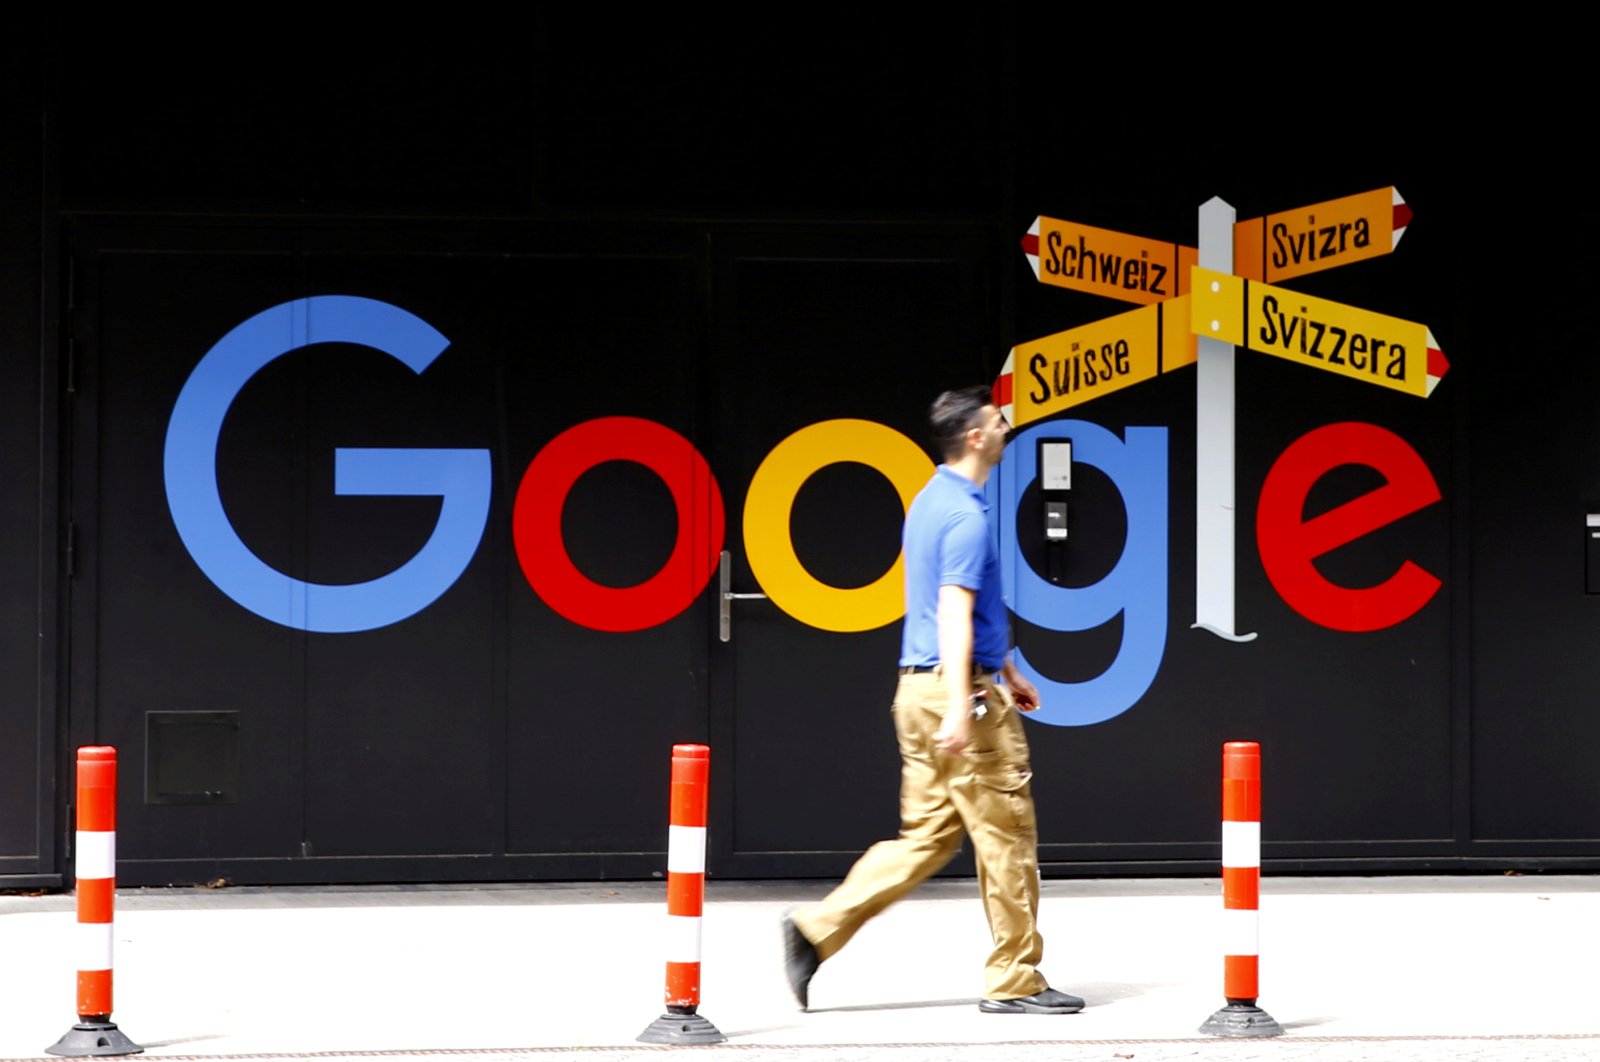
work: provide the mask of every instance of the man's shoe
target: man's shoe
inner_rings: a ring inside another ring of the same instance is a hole
[[[784,950],[785,970],[789,984],[801,1009],[807,1010],[809,984],[820,963],[815,947],[799,930],[795,924],[791,913],[785,912],[781,921]]]
[[[1050,988],[1046,988],[1030,996],[1006,1000],[981,999],[978,1006],[983,1013],[1004,1014],[1069,1014],[1081,1011],[1085,1004],[1081,998]]]

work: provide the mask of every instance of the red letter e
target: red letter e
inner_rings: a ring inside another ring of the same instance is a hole
[[[1441,499],[1435,479],[1419,455],[1400,436],[1372,424],[1348,422],[1329,425],[1307,433],[1287,448],[1270,470],[1262,487],[1257,514],[1257,538],[1263,566],[1274,588],[1293,609],[1312,622],[1332,629],[1355,632],[1383,629],[1407,619],[1428,602],[1442,582],[1407,559],[1393,575],[1374,587],[1355,589],[1338,586],[1325,579],[1312,563],[1314,559]],[[1365,464],[1379,471],[1386,485],[1309,520],[1302,520],[1305,502],[1312,486],[1331,469],[1348,464]]]

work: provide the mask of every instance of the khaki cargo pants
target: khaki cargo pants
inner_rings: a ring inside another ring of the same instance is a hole
[[[840,950],[864,924],[945,865],[958,852],[963,826],[973,842],[980,890],[994,943],[985,971],[985,997],[1006,1000],[1034,994],[1048,985],[1036,968],[1044,947],[1035,922],[1038,907],[1037,828],[1030,784],[1029,752],[1021,721],[1008,691],[993,684],[991,675],[973,679],[974,688],[987,691],[987,715],[971,721],[970,742],[963,757],[951,757],[939,751],[933,742],[947,703],[942,675],[932,672],[900,676],[893,712],[902,761],[901,826],[899,837],[876,844],[861,856],[842,883],[819,904],[794,913],[794,922],[824,960]]]

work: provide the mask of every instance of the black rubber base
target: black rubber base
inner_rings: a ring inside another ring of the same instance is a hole
[[[708,1044],[725,1042],[726,1038],[710,1021],[694,1013],[667,1013],[656,1019],[637,1038],[638,1042],[657,1044]]]
[[[79,1021],[54,1045],[45,1049],[48,1054],[70,1057],[110,1056],[143,1053],[145,1049],[132,1041],[112,1022]]]
[[[1267,1013],[1255,1005],[1231,1003],[1212,1015],[1198,1030],[1201,1034],[1234,1038],[1252,1038],[1281,1036],[1285,1030]]]

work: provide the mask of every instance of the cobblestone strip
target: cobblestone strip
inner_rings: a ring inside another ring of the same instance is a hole
[[[150,1057],[180,1062],[245,1062],[300,1059],[333,1062],[471,1057],[502,1062],[548,1062],[552,1059],[603,1059],[607,1062],[662,1062],[663,1053],[693,1052],[711,1062],[851,1062],[1189,1062],[1299,1062],[1316,1059],[1331,1062],[1480,1062],[1591,1062],[1600,1056],[1600,1033],[1539,1036],[1322,1038],[1295,1036],[1251,1041],[1200,1039],[1151,1041],[1038,1041],[983,1043],[747,1045],[682,1046],[602,1045],[583,1047],[346,1052],[265,1053],[221,1055],[168,1055],[156,1050]]]

